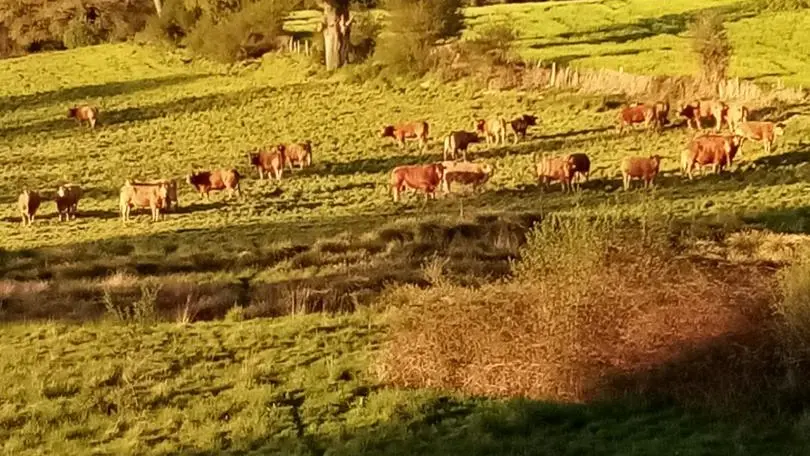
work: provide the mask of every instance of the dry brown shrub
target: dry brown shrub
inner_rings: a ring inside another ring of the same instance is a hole
[[[424,290],[409,286],[392,291],[386,298],[391,310],[392,337],[379,365],[383,380],[402,386],[452,388],[475,394],[519,396],[570,401],[584,401],[615,393],[672,391],[695,397],[694,389],[712,386],[693,382],[714,377],[711,354],[693,361],[689,355],[704,353],[705,348],[757,332],[760,344],[767,336],[759,329],[767,327],[771,277],[767,271],[724,263],[700,262],[676,255],[663,233],[625,227],[615,221],[587,221],[577,217],[572,221],[548,220],[532,233],[511,281],[473,289],[447,285]],[[676,386],[661,381],[658,370],[689,358],[689,383],[678,385],[678,375],[668,377]],[[690,375],[696,365],[701,375]],[[732,357],[740,354],[723,352]]]

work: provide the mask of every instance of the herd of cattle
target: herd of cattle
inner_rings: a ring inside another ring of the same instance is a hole
[[[487,182],[494,170],[490,164],[467,162],[467,150],[472,143],[504,144],[510,132],[514,143],[526,137],[528,128],[537,125],[538,117],[525,114],[510,121],[497,117],[475,120],[473,131],[458,130],[450,132],[443,138],[443,162],[400,166],[393,169],[390,176],[390,189],[396,203],[404,190],[422,191],[427,199],[434,198],[437,188],[449,193],[451,183],[471,184],[475,189]],[[730,165],[746,139],[761,142],[769,154],[775,138],[783,134],[783,127],[772,122],[748,120],[749,111],[745,106],[714,100],[698,100],[680,107],[677,111],[689,128],[701,131],[691,139],[680,158],[681,173],[691,179],[694,169],[710,166],[716,174]],[[178,205],[176,181],[171,178],[144,182],[126,180],[119,193],[119,208],[122,221],[128,221],[133,208],[150,208],[153,222]],[[312,164],[312,145],[309,140],[301,143],[276,145],[248,153],[248,165],[256,168],[260,179],[281,179],[285,166],[291,170],[296,165],[301,169]],[[581,152],[564,156],[542,157],[534,166],[538,181],[545,187],[556,180],[565,192],[583,180],[588,181],[591,167],[590,158]],[[669,123],[670,105],[666,100],[653,103],[636,103],[623,108],[618,115],[618,133],[641,124],[649,131],[659,131]],[[186,176],[186,181],[201,197],[208,199],[210,191],[226,191],[239,197],[241,174],[234,168],[195,172]],[[652,186],[660,168],[661,155],[624,157],[620,165],[623,187],[628,190],[632,179],[641,179],[646,187]],[[383,126],[380,137],[394,139],[401,149],[409,139],[419,141],[420,153],[427,148],[430,129],[428,122],[421,121]],[[53,197],[60,221],[75,219],[82,190],[78,185],[68,184],[58,187]],[[38,192],[26,189],[17,198],[23,225],[32,223],[43,199]],[[67,116],[95,128],[99,113],[98,108],[84,105],[70,108]],[[705,119],[714,119],[716,132],[703,132],[700,127]],[[728,127],[728,133],[721,133],[724,126]]]

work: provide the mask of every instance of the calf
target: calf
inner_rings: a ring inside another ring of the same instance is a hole
[[[400,197],[400,193],[408,189],[420,190],[425,193],[426,200],[431,198],[435,198],[435,190],[442,182],[444,175],[444,166],[440,163],[436,163],[425,165],[410,165],[397,167],[391,172],[390,185],[394,202],[398,202]]]
[[[443,158],[446,162],[448,158],[448,153],[454,161],[458,152],[461,151],[463,160],[467,160],[466,154],[469,144],[478,143],[482,140],[476,133],[464,131],[453,131],[445,137],[443,145]]]
[[[762,143],[764,147],[765,153],[770,154],[775,138],[784,134],[783,127],[772,122],[762,121],[745,121],[740,123],[734,131],[734,133],[752,141],[757,141]]]
[[[728,105],[726,116],[726,122],[731,132],[733,133],[737,131],[739,126],[744,122],[746,122],[749,114],[749,111],[747,107],[738,103],[733,103]]]
[[[521,139],[525,139],[527,132],[528,126],[537,126],[537,117],[532,115],[525,114],[510,121],[509,125],[511,128],[514,138],[515,145],[518,141],[518,135]]]
[[[18,208],[22,217],[21,224],[24,225],[30,225],[34,222],[35,215],[41,203],[40,195],[35,191],[31,191],[25,188],[18,198]]]
[[[166,185],[162,184],[146,186],[139,186],[133,185],[131,181],[127,180],[120,190],[119,199],[119,206],[123,223],[130,219],[131,209],[134,207],[150,208],[152,217],[152,221],[158,221],[161,217],[161,209],[165,208],[168,197],[168,189]]]
[[[284,156],[288,166],[292,171],[294,162],[298,164],[300,169],[311,166],[312,160],[312,149],[310,140],[302,143],[288,144],[279,144],[277,147],[277,151]]]
[[[260,150],[248,154],[249,165],[255,167],[258,171],[260,180],[265,179],[265,172],[271,171],[276,180],[280,180],[282,176],[284,165],[286,161],[286,146],[280,145],[273,151]]]
[[[645,188],[654,186],[654,180],[659,172],[661,157],[657,155],[653,155],[648,157],[626,157],[621,161],[620,169],[623,179],[623,186],[625,191],[629,190],[631,178],[643,179]]]
[[[493,167],[488,164],[483,164],[467,162],[445,161],[441,163],[444,169],[443,189],[444,193],[450,193],[450,184],[454,182],[467,185],[472,185],[474,191],[487,182],[493,173]]]
[[[240,196],[240,187],[239,182],[241,177],[236,169],[218,169],[216,170],[199,172],[188,175],[186,181],[200,193],[201,198],[209,199],[209,191],[229,190],[229,197]]]
[[[536,165],[536,174],[540,183],[544,189],[548,187],[548,183],[552,181],[559,181],[563,192],[566,192],[570,187],[571,178],[572,172],[568,157],[543,157]]]
[[[682,107],[679,111],[680,116],[686,118],[687,124],[691,129],[700,129],[702,120],[708,118],[714,118],[716,130],[720,132],[729,107],[721,101],[717,100],[697,100]]]
[[[167,196],[164,203],[166,211],[172,211],[174,208],[179,207],[179,202],[177,194],[177,182],[173,179],[159,179],[150,181],[140,182],[130,180],[130,185],[137,187],[157,187],[161,185],[165,185],[167,192]]]
[[[506,121],[502,118],[493,117],[488,119],[479,119],[474,121],[474,124],[476,133],[483,135],[487,144],[498,144],[505,145],[506,137]]]
[[[643,123],[645,128],[648,129],[651,125],[657,128],[658,123],[655,105],[643,104],[638,104],[625,107],[619,114],[618,118],[619,122],[618,128],[621,135],[626,127],[632,127],[633,125]]]
[[[583,177],[586,183],[589,180],[590,164],[590,159],[585,153],[575,153],[568,155],[567,160],[570,166],[572,182],[576,182],[576,177]]]
[[[65,220],[76,219],[78,203],[82,195],[81,188],[76,185],[68,184],[66,185],[61,185],[57,190],[55,200],[59,217],[59,221]]]
[[[695,165],[704,166],[711,165],[713,173],[720,173],[727,165],[731,166],[734,158],[738,151],[742,143],[742,137],[738,136],[705,135],[694,138],[690,143],[687,149],[682,152],[681,157],[681,173],[687,175],[691,180],[693,177],[692,172]]]
[[[420,155],[427,146],[427,142],[429,134],[429,124],[423,120],[418,122],[411,122],[394,125],[389,125],[383,126],[381,133],[381,138],[390,137],[395,139],[400,148],[405,148],[405,139],[418,139],[420,146]]]
[[[75,118],[79,125],[83,125],[84,122],[87,122],[90,128],[94,128],[96,124],[98,116],[98,108],[87,105],[83,105],[79,106],[74,106],[68,109],[68,118]]]

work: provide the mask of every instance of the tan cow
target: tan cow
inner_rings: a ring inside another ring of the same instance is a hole
[[[287,160],[285,152],[287,147],[277,146],[274,151],[261,150],[254,152],[248,154],[248,159],[249,165],[255,167],[258,171],[260,180],[264,180],[266,172],[273,172],[267,176],[275,177],[276,180],[280,180],[283,174],[284,165]]]
[[[216,169],[218,170],[196,172],[187,176],[187,182],[199,192],[201,198],[209,199],[209,191],[229,190],[229,198],[235,196],[239,197],[241,192],[239,182],[241,177],[236,169]]]
[[[390,188],[393,193],[393,198],[394,202],[398,202],[400,198],[400,194],[407,189],[419,190],[424,192],[426,200],[431,198],[435,199],[435,189],[441,185],[444,175],[444,166],[440,163],[423,165],[409,165],[396,167],[391,173],[390,184]]]
[[[783,127],[772,122],[762,121],[746,121],[740,123],[734,131],[738,135],[750,140],[760,142],[763,144],[766,153],[770,155],[775,138],[781,136],[785,133]]]
[[[26,189],[25,188],[18,198],[18,208],[22,217],[21,224],[24,225],[31,225],[34,221],[36,213],[41,203],[41,198],[38,192]]]
[[[445,194],[451,192],[450,183],[458,183],[468,185],[472,185],[474,191],[487,182],[493,173],[493,167],[489,164],[476,163],[461,161],[445,161],[441,163],[444,169],[444,178],[442,182],[442,189]]]
[[[749,111],[747,107],[739,103],[732,103],[728,105],[726,116],[726,122],[729,128],[732,133],[737,131],[740,125],[748,120]]]
[[[79,186],[71,184],[66,184],[58,187],[56,194],[55,200],[59,217],[59,221],[66,221],[76,218],[77,214],[78,203],[82,195],[82,191]]]
[[[449,155],[454,161],[459,151],[462,153],[462,158],[465,162],[467,159],[466,154],[469,144],[478,143],[482,140],[476,133],[464,131],[453,131],[445,137],[443,144],[443,160],[447,161]]]
[[[506,139],[507,125],[505,119],[496,117],[485,119],[478,119],[474,121],[474,125],[476,133],[482,134],[484,137],[487,144],[498,144],[505,145]]]
[[[287,144],[279,144],[277,147],[277,151],[284,156],[288,167],[292,170],[295,163],[299,164],[299,169],[303,169],[305,166],[309,167],[312,163],[312,149],[311,142],[307,140],[307,141],[301,143]]]
[[[133,207],[150,208],[151,211],[152,221],[157,222],[161,217],[161,210],[165,208],[168,197],[168,190],[166,185],[162,184],[154,186],[134,186],[131,181],[127,180],[120,190],[119,197],[119,205],[122,221],[122,223],[128,221]]]
[[[540,161],[535,163],[536,174],[540,183],[545,190],[548,186],[549,182],[556,181],[560,182],[562,191],[566,192],[570,189],[572,172],[568,157],[543,157]]]
[[[629,190],[631,179],[636,178],[640,179],[644,181],[644,187],[647,188],[654,186],[654,180],[659,172],[661,157],[657,155],[653,155],[648,157],[626,157],[621,161],[620,169],[623,180],[623,187],[625,191]]]
[[[97,121],[99,110],[95,107],[87,105],[83,105],[79,106],[74,106],[68,109],[68,118],[75,118],[79,125],[83,125],[83,122],[87,122],[90,128],[94,128]]]
[[[728,106],[723,102],[719,100],[697,100],[683,106],[679,111],[680,116],[686,118],[688,127],[696,130],[701,128],[701,120],[708,118],[714,118],[716,131],[720,132],[728,111]]]
[[[650,125],[658,129],[658,118],[656,112],[656,105],[642,104],[638,103],[638,104],[627,106],[621,110],[618,116],[618,129],[620,134],[622,134],[626,127],[631,127],[636,124],[644,124],[645,129],[649,129]]]
[[[429,124],[425,121],[410,122],[393,125],[389,125],[383,126],[380,134],[382,138],[390,137],[395,139],[400,148],[404,148],[406,139],[418,139],[420,146],[420,154],[426,148],[429,134]]]
[[[173,179],[156,179],[158,180],[142,181],[138,181],[130,180],[130,185],[138,187],[147,187],[152,186],[156,187],[162,185],[166,186],[167,192],[167,197],[165,203],[165,208],[168,212],[174,210],[174,208],[179,207],[179,203],[177,187],[177,181]]]
[[[733,160],[742,144],[743,137],[735,135],[703,135],[695,138],[689,143],[688,148],[683,151],[681,155],[681,174],[693,178],[692,172],[695,165],[702,167],[710,165],[715,174],[721,172],[725,167],[733,165]]]

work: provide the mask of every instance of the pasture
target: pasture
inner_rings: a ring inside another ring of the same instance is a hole
[[[448,392],[394,389],[380,382],[376,357],[386,342],[387,319],[375,307],[381,292],[400,284],[431,285],[430,268],[448,258],[446,273],[456,284],[478,286],[507,276],[531,225],[548,213],[643,217],[702,224],[725,233],[759,227],[790,234],[810,232],[809,102],[755,107],[753,117],[787,122],[786,132],[768,156],[757,143],[746,143],[730,172],[687,180],[678,174],[679,156],[692,133],[676,125],[659,135],[636,131],[619,136],[614,125],[623,97],[542,91],[489,91],[467,82],[443,84],[436,80],[351,82],[348,72],[326,75],[304,58],[270,55],[251,65],[226,67],[150,46],[121,43],[0,61],[0,314],[3,352],[0,412],[3,451],[12,454],[144,454],[582,454],[803,454],[808,416],[759,422],[748,417],[718,415],[667,404],[634,403],[575,405],[478,398]],[[681,74],[693,71],[684,32],[687,14],[708,6],[735,8],[737,1],[671,2],[659,6],[633,0],[507,5],[466,10],[473,30],[486,21],[509,19],[525,30],[519,46],[526,57],[649,73]],[[390,170],[397,165],[441,160],[441,136],[454,129],[472,129],[472,118],[497,114],[509,118],[533,112],[542,120],[522,143],[494,147],[472,146],[469,159],[493,164],[496,173],[478,194],[456,186],[452,194],[427,203],[413,193],[394,205],[388,187]],[[803,24],[808,13],[751,14],[741,10],[728,26],[737,51],[731,67],[736,76],[804,84],[807,62],[801,53],[802,25],[790,30],[773,24]],[[144,209],[123,225],[118,214],[118,190],[126,179],[177,178],[181,208],[155,224]],[[262,146],[310,139],[313,146],[313,167],[285,173],[281,182],[260,181],[248,164],[247,152]],[[557,184],[543,191],[534,178],[534,156],[586,152],[592,160],[591,180],[579,192],[561,193]],[[83,185],[78,220],[59,223],[53,201],[44,201],[34,225],[21,228],[15,202],[23,186],[51,196],[63,181]],[[241,200],[200,199],[183,179],[190,170],[236,167],[243,176]],[[622,191],[618,167],[623,156],[661,154],[663,172],[652,191]],[[431,142],[424,156],[378,136],[382,124],[420,119],[431,122]],[[69,106],[88,102],[102,109],[97,129],[80,128],[66,114]],[[339,315],[300,315],[320,311],[356,311]],[[277,320],[251,318],[292,314]]]

